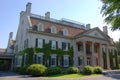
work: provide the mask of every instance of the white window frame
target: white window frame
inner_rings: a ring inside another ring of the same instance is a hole
[[[66,45],[65,49],[62,50],[67,51],[68,51],[68,43],[64,42]]]
[[[69,67],[69,55],[64,55],[63,58],[63,64],[64,62],[63,66],[65,67]]]
[[[81,62],[81,64],[78,63],[79,66],[82,66],[83,64],[83,57],[81,56],[79,56],[79,62]]]
[[[91,58],[87,58],[87,65],[91,65]]]
[[[36,60],[37,60],[36,63],[39,64],[43,64],[43,53],[37,53]],[[41,58],[41,61],[39,63],[39,59],[37,58]]]
[[[63,35],[66,36],[68,35],[68,30],[66,29],[63,30]]]
[[[44,31],[43,26],[43,24],[41,23],[39,24],[38,25],[37,30],[40,31]]]
[[[57,58],[56,55],[51,55],[51,60],[50,64],[51,62],[51,67],[56,67],[57,63],[56,65],[56,58]],[[54,64],[52,64],[52,59],[54,59],[55,60]]]
[[[51,48],[52,50],[56,50],[56,41],[52,40],[51,43]]]
[[[40,48],[43,48],[43,39],[39,38],[38,39],[37,45],[39,45],[36,47]]]
[[[57,27],[53,26],[51,28],[51,33],[56,33],[56,28]]]
[[[15,56],[16,62],[16,67],[21,67],[22,63],[22,56]]]

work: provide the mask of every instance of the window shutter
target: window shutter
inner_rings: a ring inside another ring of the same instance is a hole
[[[78,64],[80,67],[80,57],[78,57]]]
[[[50,39],[50,49],[52,46],[52,41]]]
[[[64,42],[62,42],[62,50],[64,50]]]
[[[44,66],[45,64],[45,55],[43,55],[43,62],[42,62]]]
[[[25,39],[24,44],[24,48],[25,50],[26,41]]]
[[[68,50],[70,50],[70,43],[68,43]]]
[[[34,54],[34,63],[37,63],[37,56],[38,55]]]
[[[34,47],[38,47],[38,38],[36,38],[36,46]]]
[[[70,59],[71,59],[69,55],[69,65],[70,67],[71,65],[71,60]]]
[[[43,48],[45,44],[45,39],[43,39]]]
[[[62,55],[61,60],[61,65],[63,68],[64,64],[64,60]]]
[[[58,42],[56,40],[56,49],[58,49]]]
[[[26,48],[28,48],[28,39],[26,39]]]
[[[58,56],[56,56],[56,64],[58,67]]]
[[[51,66],[51,56],[49,56],[49,66]]]

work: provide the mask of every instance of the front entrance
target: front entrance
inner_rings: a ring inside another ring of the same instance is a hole
[[[12,59],[0,59],[0,71],[10,71],[12,66]]]

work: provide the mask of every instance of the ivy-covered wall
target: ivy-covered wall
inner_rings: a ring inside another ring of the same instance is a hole
[[[62,67],[63,63],[62,59],[63,61],[63,55],[69,55],[70,56],[69,60],[70,58],[69,62],[69,65],[72,66],[73,66],[73,47],[71,47],[68,51],[64,51],[61,49],[57,47],[56,50],[51,50],[50,43],[46,43],[48,44],[44,44],[43,47],[44,48],[28,48],[22,51],[21,51],[15,55],[26,55],[26,65],[29,65],[34,63],[34,59],[33,59],[34,57],[34,53],[36,53],[36,54],[41,52],[44,53],[44,65],[49,66],[47,63],[48,59],[49,61],[49,56],[52,54],[56,54],[60,61],[60,64]],[[22,60],[22,66],[24,66],[24,57]]]
[[[103,50],[103,62],[104,62],[103,66],[104,64],[103,68],[106,69],[107,69],[107,56],[105,52]]]
[[[110,64],[111,69],[118,69],[119,67],[118,59],[118,55],[117,50],[114,50],[114,54],[113,56],[113,51],[109,52]],[[115,59],[115,61],[116,63],[115,62],[116,66],[114,66],[114,64],[113,59]]]

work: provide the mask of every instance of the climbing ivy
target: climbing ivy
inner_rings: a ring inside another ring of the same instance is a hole
[[[113,51],[109,52],[110,64],[111,69],[118,69],[119,67],[118,59],[118,55],[117,50],[114,50],[114,54],[115,53],[113,56]],[[116,65],[115,67],[113,61],[113,60],[115,57]]]
[[[107,69],[107,58],[105,57],[107,57],[105,52],[103,50],[103,57],[104,65],[104,69]]]
[[[48,66],[47,64],[47,60],[48,60],[50,55],[52,54],[56,54],[58,57],[60,61],[60,64],[62,64],[62,59],[63,55],[70,55],[70,59],[69,63],[70,61],[70,66],[73,66],[73,47],[69,48],[71,49],[67,51],[64,51],[61,49],[57,47],[56,50],[51,50],[50,43],[46,43],[48,44],[44,44],[43,47],[44,48],[35,48],[37,47],[32,48],[28,48],[24,50],[19,52],[20,53],[16,55],[22,55],[26,54],[26,62],[27,64],[25,65],[33,64],[34,63],[33,58],[34,53],[36,53],[36,54],[41,52],[45,54],[44,58],[45,56],[45,65]],[[22,59],[22,67],[24,63],[24,59]]]

